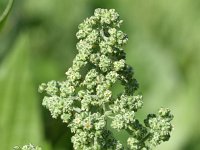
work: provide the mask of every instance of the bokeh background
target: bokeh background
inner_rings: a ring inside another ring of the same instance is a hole
[[[172,111],[175,117],[173,121],[174,129],[171,139],[157,148],[157,150],[200,150],[200,95],[200,20],[200,1],[196,0],[88,0],[15,0],[15,2],[4,27],[0,32],[0,150],[9,150],[16,145],[23,145],[29,143],[42,146],[44,150],[68,150],[72,149],[70,138],[71,134],[65,124],[58,120],[51,119],[50,113],[41,106],[42,99],[42,95],[37,92],[38,84],[52,80],[64,80],[67,68],[71,66],[73,59],[77,52],[76,47],[77,40],[75,36],[78,24],[82,22],[85,18],[91,16],[95,8],[115,8],[119,13],[124,21],[122,28],[125,33],[128,33],[129,41],[125,49],[127,53],[127,62],[135,68],[135,76],[140,84],[139,92],[143,93],[144,99],[144,108],[139,112],[138,116],[142,119],[150,112],[156,112],[159,107],[169,107]],[[6,7],[8,0],[0,0],[0,15]],[[124,134],[117,135],[123,140]]]

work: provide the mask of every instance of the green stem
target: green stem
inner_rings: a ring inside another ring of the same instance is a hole
[[[148,138],[149,138],[150,134],[149,132],[140,142],[141,143],[145,142]]]

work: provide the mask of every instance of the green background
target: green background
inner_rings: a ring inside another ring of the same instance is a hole
[[[73,59],[77,52],[76,47],[77,40],[75,36],[78,24],[82,22],[85,18],[91,16],[95,8],[115,8],[124,21],[122,28],[124,32],[128,34],[129,38],[129,42],[125,48],[127,55],[127,62],[135,68],[135,76],[140,84],[139,92],[143,93],[144,99],[144,108],[138,112],[138,116],[142,121],[149,112],[156,112],[159,107],[169,107],[172,111],[175,117],[173,121],[174,127],[171,139],[157,148],[157,150],[200,150],[200,101],[200,81],[199,77],[200,73],[200,1],[196,0],[19,0],[15,0],[13,7],[3,28],[0,32],[0,150],[9,150],[16,145],[23,145],[31,142],[36,145],[40,145],[45,150],[68,150],[72,149],[69,129],[59,120],[52,120],[50,114],[41,104],[43,95],[37,93],[37,89],[39,84],[53,79],[58,80],[64,80],[66,71],[71,65]],[[6,7],[8,0],[0,0],[0,15]],[[123,139],[124,134],[119,134],[119,138]]]

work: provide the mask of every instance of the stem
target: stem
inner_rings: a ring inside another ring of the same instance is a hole
[[[106,109],[106,107],[104,103],[102,107],[103,109],[103,113],[105,113]]]
[[[149,138],[150,134],[149,132],[140,142],[141,143],[145,142],[148,138]]]

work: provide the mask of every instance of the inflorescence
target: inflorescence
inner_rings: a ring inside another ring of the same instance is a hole
[[[79,40],[76,46],[78,50],[78,53],[73,61],[73,63],[66,73],[66,81],[51,81],[47,83],[42,83],[39,88],[39,92],[46,92],[47,96],[44,97],[42,104],[44,106],[49,110],[53,118],[61,118],[63,122],[67,124],[73,134],[71,140],[75,150],[121,150],[125,149],[132,150],[144,150],[151,149],[165,141],[169,140],[172,129],[171,121],[173,116],[168,109],[161,108],[158,112],[158,114],[149,114],[142,124],[137,120],[134,114],[143,107],[142,95],[135,95],[135,92],[138,88],[138,83],[133,76],[134,73],[132,67],[126,64],[126,55],[122,47],[128,42],[128,36],[119,29],[122,23],[117,12],[113,9],[95,9],[94,15],[87,19],[77,27],[79,30],[76,35]],[[108,125],[117,131],[124,131],[128,132],[130,136],[127,140],[127,144],[123,144],[113,136],[111,131],[108,129]],[[117,81],[124,87],[124,91],[114,98],[111,88]]]
[[[40,147],[32,145],[33,144],[30,144],[26,145],[23,146],[23,147],[16,146],[12,149],[15,150],[42,150]]]

